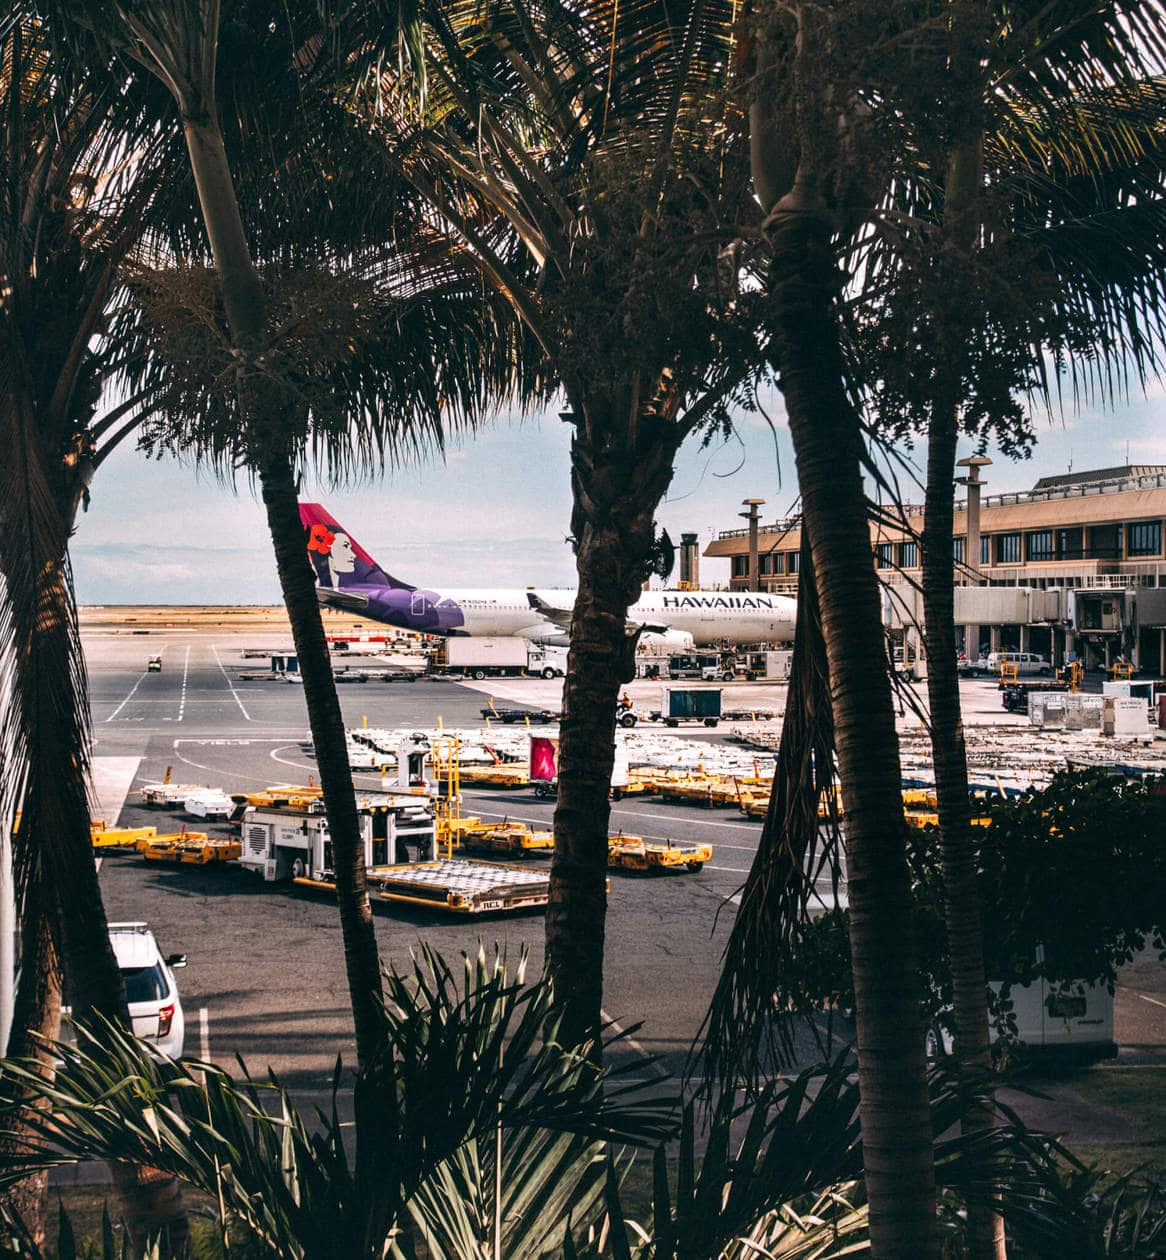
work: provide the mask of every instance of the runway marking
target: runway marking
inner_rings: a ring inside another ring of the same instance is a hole
[[[469,816],[501,819],[509,821],[531,823],[538,824],[543,830],[551,830],[552,819],[548,817],[539,818],[517,814],[510,812],[505,813],[473,809]],[[675,844],[679,846],[691,845],[697,842],[682,840],[678,840],[674,837],[653,835],[637,832],[645,840],[649,841]],[[706,863],[707,869],[731,869],[714,867]]]
[[[1166,1003],[1153,997],[1131,989],[1129,991],[1142,1000],[1162,1008],[1166,1010]]]
[[[233,771],[222,767],[212,766],[197,762],[183,755],[176,746],[180,743],[193,741],[174,740],[174,755],[180,761],[197,769],[202,770],[214,775],[224,775],[251,782],[268,782],[267,776],[260,776]]]
[[[625,1044],[646,1060],[652,1059],[652,1057],[635,1037],[627,1035],[618,1021],[614,1019],[611,1015],[601,1008],[600,1013],[601,1017],[621,1039]],[[647,1078],[649,1082],[658,1079],[667,1079],[667,1074],[659,1078]]]
[[[230,691],[245,719],[251,721],[250,716],[243,704],[221,660],[217,645],[212,645],[212,651]]]
[[[118,707],[105,720],[106,723],[112,722],[132,698],[140,685],[141,681],[148,675],[144,671],[139,677],[129,692]]]
[[[208,1008],[204,1006],[199,1008],[199,1057],[202,1062],[210,1062],[209,1017]]]
[[[189,643],[186,647],[179,706],[177,721],[183,720],[187,697],[188,674],[191,650]]]
[[[730,868],[711,864],[706,864],[706,868],[710,870],[715,870],[725,872],[743,874],[749,874],[749,868]]]
[[[675,822],[681,821],[670,815],[660,815],[637,811],[632,811],[621,809],[613,809],[611,814],[627,814],[631,816],[643,818],[652,818],[664,821]],[[730,829],[743,829],[752,830],[758,825],[754,823],[725,823],[702,819],[701,825],[706,826]]]
[[[317,767],[301,762],[293,761],[277,755],[286,748],[291,748],[295,746],[294,744],[285,744],[271,751],[269,755],[275,761],[292,767],[298,769],[306,770],[311,773],[317,773]]]

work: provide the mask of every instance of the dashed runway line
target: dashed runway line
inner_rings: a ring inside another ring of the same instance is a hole
[[[210,1062],[209,1017],[208,1008],[204,1006],[199,1008],[199,1057],[202,1062]]]
[[[191,646],[188,644],[186,648],[177,721],[183,721],[187,698],[188,675],[191,651]]]

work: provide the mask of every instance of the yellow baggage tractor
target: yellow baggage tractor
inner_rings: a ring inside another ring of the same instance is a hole
[[[608,868],[645,873],[696,873],[712,856],[712,847],[708,845],[679,845],[669,841],[647,841],[641,836],[620,834],[609,838]]]
[[[153,826],[130,828],[108,828],[103,820],[92,820],[91,825],[91,840],[94,847],[137,847],[141,840],[157,835],[157,828]]]
[[[764,819],[768,814],[771,796],[771,791],[767,789],[763,791],[745,786],[740,786],[738,792],[738,804],[741,811],[746,817]]]
[[[232,862],[241,857],[242,847],[238,840],[210,837],[202,832],[183,832],[144,838],[137,847],[144,860],[197,865]]]
[[[535,831],[524,824],[505,822],[484,824],[478,819],[460,819],[450,835],[454,842],[463,852],[472,853],[506,854],[516,856],[549,856],[554,846],[553,832],[543,830]]]

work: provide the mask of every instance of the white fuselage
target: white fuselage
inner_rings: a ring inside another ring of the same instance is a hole
[[[795,634],[796,600],[791,597],[755,592],[704,591],[648,591],[629,609],[628,618],[691,636],[695,645],[791,642]],[[464,614],[464,626],[459,633],[487,636],[519,636],[538,643],[564,645],[569,640],[563,626],[547,618],[530,605],[530,592],[550,608],[569,614],[576,597],[573,589],[524,590],[494,590],[451,590],[439,592],[441,598],[457,602]]]

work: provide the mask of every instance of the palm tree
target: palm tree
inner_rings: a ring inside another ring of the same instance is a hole
[[[152,440],[171,447],[181,442],[231,463],[242,459],[259,483],[299,662],[333,844],[338,898],[359,1064],[367,1063],[380,1042],[382,988],[345,732],[298,508],[297,475],[311,450],[341,475],[365,456],[382,457],[441,436],[440,415],[473,397],[491,368],[504,378],[517,359],[504,339],[487,367],[470,362],[480,343],[464,331],[477,316],[484,341],[497,327],[488,304],[444,254],[437,262],[397,263],[384,213],[376,220],[383,235],[375,258],[362,231],[370,191],[347,203],[367,165],[350,168],[352,128],[333,138],[318,107],[328,103],[317,76],[333,50],[315,6],[286,10],[274,25],[265,6],[236,6],[224,40],[216,0],[175,0],[146,10],[111,2],[100,10],[63,6],[166,85],[181,123],[215,276],[209,293],[197,270],[178,269],[168,282],[166,261],[142,260],[135,288],[143,307],[134,327],[147,353],[126,369],[127,380],[167,381],[162,409],[187,420],[197,415],[183,404],[228,384],[231,402],[196,420],[184,439],[154,430]],[[242,184],[238,185],[219,119],[222,73],[233,101]],[[201,388],[186,334],[200,329],[210,337]],[[456,296],[471,308],[464,325],[433,314],[447,296]],[[272,263],[263,276],[252,258],[256,242]],[[445,287],[429,285],[428,308],[419,299],[429,281],[417,279],[426,269]],[[184,313],[177,335],[155,317]],[[426,337],[411,344],[394,338],[401,328]],[[174,248],[191,247],[180,226]]]
[[[138,239],[156,202],[163,142],[136,129],[132,103],[68,64],[53,62],[49,35],[41,20],[19,10],[0,28],[0,75],[3,226],[0,235],[0,432],[0,567],[5,593],[0,612],[7,700],[0,722],[0,809],[20,816],[14,846],[22,936],[21,980],[9,1048],[16,1054],[36,1035],[54,1038],[59,1025],[62,969],[69,976],[74,1016],[129,1021],[120,974],[110,943],[91,848],[88,799],[90,740],[86,676],[77,630],[67,546],[95,470],[138,423],[149,400],[140,393],[104,409],[99,397],[115,366],[108,347],[95,346],[105,321],[120,299],[118,267]],[[115,1172],[127,1212],[136,1213],[158,1197],[121,1168]],[[53,1063],[39,1048],[47,1076]]]
[[[947,933],[953,968],[956,1054],[964,1071],[982,1076],[990,1069],[988,1014],[974,842],[969,820],[968,778],[956,675],[953,612],[953,481],[957,438],[961,431],[1022,448],[1032,436],[1016,395],[1027,390],[1050,398],[1045,356],[1068,367],[1089,392],[1110,396],[1131,373],[1141,380],[1154,367],[1163,332],[1160,279],[1166,206],[1160,186],[1163,84],[1150,78],[1162,61],[1154,51],[1166,21],[1160,7],[1120,5],[1082,17],[1070,6],[1048,6],[1026,20],[1001,25],[987,5],[956,6],[944,49],[950,82],[946,92],[918,101],[914,168],[900,180],[897,213],[872,246],[871,286],[880,293],[868,318],[876,333],[869,376],[878,419],[894,433],[916,424],[927,432],[928,454],[923,549],[923,590],[931,732],[940,816]],[[1003,1255],[1002,1225],[991,1213],[974,1212],[974,1256]],[[978,1110],[964,1118],[971,1132],[994,1123],[990,1111]],[[1130,17],[1140,24],[1142,39],[1128,39]],[[932,140],[937,111],[950,119]],[[942,184],[928,173],[944,169]]]
[[[733,107],[724,95],[733,43],[729,6],[699,1],[687,7],[604,3],[574,10],[539,0],[494,0],[490,3],[435,7],[428,17],[425,113],[417,119],[373,37],[359,110],[376,123],[404,177],[429,201],[441,226],[465,244],[530,329],[569,405],[562,418],[571,425],[572,536],[578,575],[563,711],[550,899],[546,922],[547,958],[570,1002],[572,1034],[581,1040],[599,1023],[602,998],[609,794],[618,690],[634,673],[635,627],[627,611],[652,571],[665,572],[668,550],[654,527],[654,514],[670,482],[674,457],[688,434],[727,422],[726,406],[756,355],[753,327],[733,256],[721,254],[748,217],[747,168],[731,127]]]
[[[858,91],[867,55],[881,32],[848,27],[858,16],[850,6],[829,15],[818,4],[781,5],[758,32],[752,114],[754,185],[764,207],[772,260],[769,282],[772,355],[786,403],[814,564],[830,677],[839,772],[846,819],[846,848],[866,1185],[870,1204],[872,1254],[878,1257],[936,1255],[935,1202],[918,972],[909,924],[910,894],[894,709],[884,651],[877,581],[870,552],[862,424],[848,382],[837,312],[842,280],[837,264],[838,252],[874,206],[873,180],[859,160],[871,157]]]

